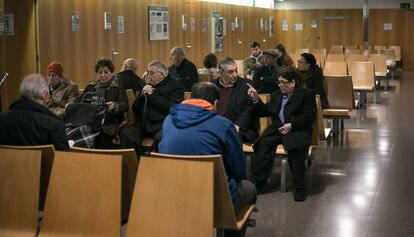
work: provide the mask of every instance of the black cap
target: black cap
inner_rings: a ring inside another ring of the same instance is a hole
[[[255,41],[256,42],[252,42],[250,46],[252,47],[250,48],[260,47],[260,44],[259,43]]]

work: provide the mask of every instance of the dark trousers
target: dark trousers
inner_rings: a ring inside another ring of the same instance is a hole
[[[96,138],[94,148],[99,149],[118,149],[121,147],[118,145],[113,143],[113,141],[114,137],[106,134],[102,131]]]
[[[274,162],[275,150],[278,144],[282,144],[281,134],[274,135],[263,137],[258,141],[254,148],[255,155],[254,160],[251,165],[252,177],[255,182],[257,186],[264,186],[267,182],[272,170]],[[305,189],[305,168],[306,148],[302,149],[294,149],[288,150],[288,160],[289,166],[292,176],[293,181],[293,185],[295,189]]]
[[[135,122],[132,126],[122,129],[120,133],[120,139],[122,148],[134,148],[138,156],[142,155],[142,142],[144,138],[152,138],[154,141],[154,146],[155,150],[157,150],[158,144],[161,139],[161,130],[157,132],[145,132],[141,125],[139,124],[135,124]]]

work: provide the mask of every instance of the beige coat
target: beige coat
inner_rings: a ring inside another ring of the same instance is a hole
[[[65,112],[65,106],[68,104],[75,102],[79,95],[79,91],[78,87],[75,83],[70,80],[66,78],[63,78],[62,82],[60,83],[56,89],[52,91],[48,105],[48,109],[52,111],[55,115],[62,118]]]

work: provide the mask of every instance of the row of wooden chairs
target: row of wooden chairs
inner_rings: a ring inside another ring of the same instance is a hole
[[[139,166],[133,149],[119,150],[99,150],[76,148],[71,152],[55,152],[52,145],[48,146],[1,146],[0,175],[0,236],[35,236],[38,230],[37,219],[39,200],[46,197],[40,236],[120,236],[121,219],[130,216],[126,236],[210,236],[214,227],[221,231],[223,228],[240,230],[246,222],[255,205],[246,206],[236,217],[225,177],[224,167],[220,156],[180,156],[152,154],[150,158],[142,156]],[[46,162],[53,164],[48,184],[47,195],[39,193],[42,174],[48,172],[40,168]]]

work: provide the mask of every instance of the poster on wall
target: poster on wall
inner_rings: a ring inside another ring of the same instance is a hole
[[[212,35],[211,42],[211,52],[221,52],[223,51],[223,47],[224,27],[224,18],[220,16],[220,14],[216,12],[213,12],[212,15],[211,21],[212,25],[211,30],[211,37]]]
[[[316,29],[317,27],[317,21],[316,20],[312,20],[310,25],[312,29],[313,28]]]
[[[80,29],[80,16],[79,11],[72,11],[71,14],[71,26],[72,32],[78,32]]]
[[[124,20],[124,16],[118,16],[118,33],[121,34],[125,33],[125,27]]]
[[[202,32],[206,32],[206,27],[207,29],[206,22],[206,18],[204,17],[202,18],[201,19],[201,30]]]
[[[274,22],[273,17],[269,17],[269,37],[273,37],[274,31]]]
[[[104,12],[104,29],[107,30],[112,29],[112,16],[111,12]]]
[[[382,29],[387,30],[392,30],[393,26],[392,23],[384,23],[384,28]]]
[[[14,14],[4,14],[4,34],[7,35],[14,35]]]
[[[300,31],[303,30],[303,23],[296,23],[295,25],[295,29],[296,31]]]
[[[4,10],[2,9],[0,9],[0,35],[2,35],[4,30]]]
[[[196,18],[192,17],[190,19],[190,31],[195,31],[195,19]]]
[[[282,31],[288,31],[288,20],[283,20],[282,27]]]
[[[161,40],[168,40],[169,38],[169,18],[168,7],[162,6],[149,6],[148,9],[148,27],[149,33],[148,31],[149,39],[150,41]]]

